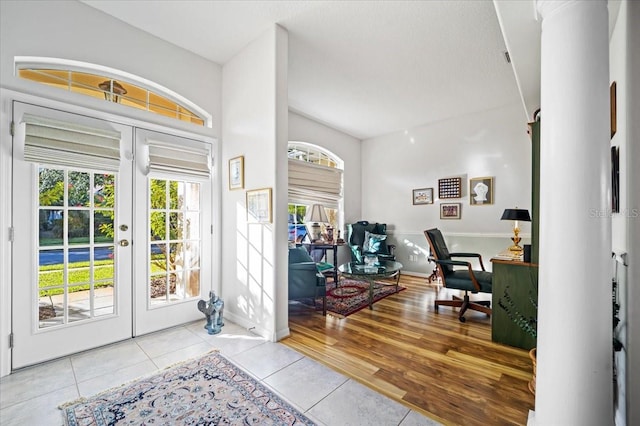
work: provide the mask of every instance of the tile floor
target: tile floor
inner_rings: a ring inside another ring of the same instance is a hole
[[[62,403],[84,396],[89,396],[164,368],[174,363],[203,354],[214,348],[269,387],[319,425],[396,425],[407,426],[440,424],[404,406],[278,343],[268,342],[237,325],[227,322],[220,334],[213,336],[207,334],[202,320],[186,325],[155,333],[21,370],[0,380],[0,422],[3,426],[16,425],[63,425],[61,412],[57,407]]]

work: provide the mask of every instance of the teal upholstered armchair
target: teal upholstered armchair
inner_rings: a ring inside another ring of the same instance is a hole
[[[430,247],[432,258],[437,265],[437,272],[446,288],[464,290],[464,298],[453,296],[452,300],[435,300],[435,311],[441,305],[459,307],[459,321],[465,322],[464,314],[469,309],[478,311],[491,315],[490,301],[471,301],[468,292],[475,293],[492,293],[492,273],[485,270],[481,255],[477,253],[450,253],[440,230],[435,228],[424,231]],[[480,265],[480,270],[473,269],[471,263],[467,261],[453,260],[454,257],[459,258],[476,258]],[[464,269],[453,269],[457,266]]]
[[[365,221],[359,221],[352,224],[347,224],[347,240],[351,253],[352,261],[361,264],[365,255],[370,254],[377,256],[379,260],[396,260],[393,251],[395,246],[387,242],[386,224],[376,223],[372,223]]]
[[[315,301],[317,297],[322,297],[323,303],[323,315],[326,315],[326,277],[318,271],[318,267],[304,247],[289,248],[288,284],[289,296],[289,300],[307,299],[311,298]]]

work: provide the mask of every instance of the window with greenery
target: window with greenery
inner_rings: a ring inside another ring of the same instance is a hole
[[[114,313],[115,302],[114,297],[114,196],[117,178],[111,173],[100,173],[58,168],[39,167],[38,213],[38,262],[39,328],[45,328],[90,319]]]
[[[176,302],[200,296],[200,253],[201,249],[200,210],[200,183],[192,182],[151,178],[149,182],[150,205],[149,218],[149,251],[150,255],[149,274],[149,294],[151,305],[165,304],[171,302]]]

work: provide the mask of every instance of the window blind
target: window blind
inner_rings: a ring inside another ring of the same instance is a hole
[[[290,203],[301,204],[322,204],[326,207],[335,208],[339,208],[338,204],[342,196],[342,170],[336,168],[319,165],[294,159],[288,159],[288,197]]]
[[[200,148],[181,146],[171,146],[165,143],[151,140],[147,140],[149,153],[148,162],[148,167],[150,171],[158,171],[166,173],[177,173],[183,175],[188,175],[193,177],[210,178],[211,174],[211,156],[208,149],[204,146]]]
[[[110,171],[118,171],[120,163],[120,144],[121,134],[117,131],[94,128],[77,124],[37,116],[29,114],[24,114],[22,123],[25,123],[25,137],[24,160],[32,162],[71,167],[99,169]]]

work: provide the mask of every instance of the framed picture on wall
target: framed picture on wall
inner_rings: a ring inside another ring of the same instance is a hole
[[[433,204],[433,188],[424,188],[420,189],[413,189],[413,205],[429,204]]]
[[[493,181],[493,177],[479,177],[470,179],[469,187],[470,201],[470,205],[488,205],[493,204],[494,194]]]
[[[462,194],[461,188],[461,184],[462,180],[461,177],[452,177],[450,178],[443,178],[438,180],[438,194],[439,198],[443,199],[452,198],[461,198]]]
[[[461,203],[440,203],[440,219],[461,219]]]
[[[229,190],[244,189],[244,156],[239,156],[229,160]]]
[[[272,188],[261,188],[263,189],[248,190],[246,193],[246,199],[247,221],[254,223],[270,223],[272,220]]]

